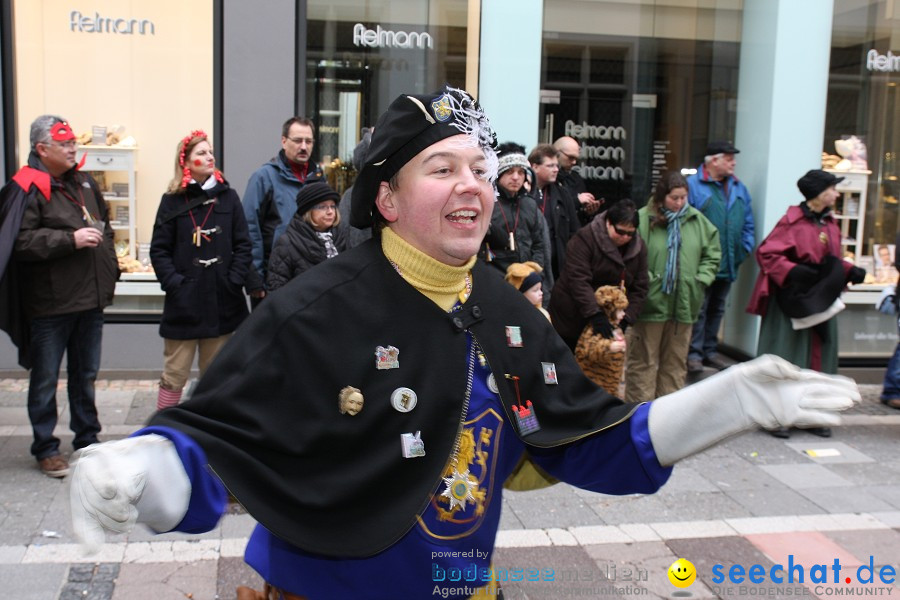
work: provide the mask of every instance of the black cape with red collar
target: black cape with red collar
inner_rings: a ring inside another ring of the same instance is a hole
[[[25,370],[30,368],[29,350],[30,346],[30,331],[21,300],[17,262],[12,257],[17,236],[21,227],[22,218],[29,197],[36,194],[46,201],[50,200],[51,186],[51,176],[40,166],[39,160],[33,153],[29,158],[29,166],[22,167],[0,191],[0,329],[8,333],[12,342],[19,349],[18,362]]]
[[[149,424],[171,427],[188,434],[205,449],[212,469],[257,521],[280,538],[308,552],[337,557],[366,557],[389,547],[409,530],[437,488],[463,421],[468,358],[465,331],[469,330],[480,345],[495,376],[507,420],[514,423],[515,387],[503,374],[519,375],[522,402],[531,400],[542,429],[522,438],[526,444],[548,448],[571,442],[626,420],[636,408],[613,398],[585,378],[567,347],[540,312],[491,268],[477,261],[472,272],[473,292],[461,311],[446,313],[402,279],[382,253],[378,240],[371,240],[302,274],[268,297],[227,343],[201,380],[190,401],[156,414]],[[360,388],[366,402],[357,416],[339,413],[338,394],[345,385]],[[400,413],[391,406],[391,393],[404,386],[417,393],[417,404],[411,412]],[[400,434],[421,432],[425,457],[402,458]],[[399,369],[377,370],[376,346],[395,346],[399,351]],[[542,363],[555,363],[558,385],[545,384]],[[523,347],[508,346],[507,328],[520,327]]]

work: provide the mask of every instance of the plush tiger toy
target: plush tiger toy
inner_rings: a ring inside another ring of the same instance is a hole
[[[618,325],[628,304],[625,291],[620,286],[600,286],[595,292],[595,298],[599,306],[614,327],[613,338],[609,339],[594,333],[592,325],[587,323],[576,345],[575,354],[578,363],[587,377],[614,397],[620,397],[620,385],[623,377],[625,357],[625,344],[624,335]]]

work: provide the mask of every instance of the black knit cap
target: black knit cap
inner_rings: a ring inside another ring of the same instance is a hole
[[[424,149],[448,137],[463,134],[471,135],[484,150],[489,162],[489,172],[496,178],[496,136],[479,104],[465,91],[448,87],[430,94],[399,96],[378,119],[362,169],[353,186],[351,212],[351,225],[360,228],[372,226],[372,214],[378,189],[382,181],[388,181],[408,162]]]
[[[807,200],[813,199],[829,187],[837,184],[845,179],[845,177],[838,177],[826,171],[819,169],[814,169],[809,171],[797,181],[798,188]]]
[[[296,198],[297,210],[302,214],[308,211],[317,204],[326,200],[333,200],[336,204],[340,199],[340,195],[326,183],[321,181],[317,181],[304,185],[298,193]]]

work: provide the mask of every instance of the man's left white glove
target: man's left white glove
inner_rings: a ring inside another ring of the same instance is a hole
[[[649,410],[648,425],[651,441],[660,464],[667,466],[714,445],[732,435],[758,427],[773,429],[780,426],[812,427],[836,425],[841,421],[837,411],[845,410],[861,400],[857,384],[849,378],[802,369],[777,356],[764,355],[732,367],[709,378],[653,401]]]
[[[97,552],[105,539],[105,531],[127,534],[139,521],[159,532],[169,531],[182,520],[187,511],[191,493],[190,481],[173,443],[161,435],[151,434],[89,446],[76,454],[70,485],[70,502],[74,535],[91,552]]]

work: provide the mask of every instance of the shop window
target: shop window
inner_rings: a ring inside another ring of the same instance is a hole
[[[664,170],[695,167],[701,162],[706,144],[713,139],[733,139],[735,127],[742,2],[714,3],[709,8],[654,1],[580,3],[573,0],[547,0],[544,5],[545,38],[543,46],[541,88],[560,92],[560,104],[542,104],[539,140],[550,142],[565,134],[576,138],[582,144],[582,156],[577,168],[593,194],[613,202],[627,196],[642,205],[651,193],[653,184]]]
[[[361,137],[361,128],[373,126],[378,117],[400,93],[428,93],[447,83],[465,89],[467,66],[467,1],[453,0],[435,6],[423,0],[392,2],[368,2],[336,9],[333,3],[322,0],[310,0],[307,4],[306,49],[306,103],[308,115],[317,123],[316,157],[323,162],[330,183],[340,192],[351,184],[356,174],[352,164],[352,152]]]

